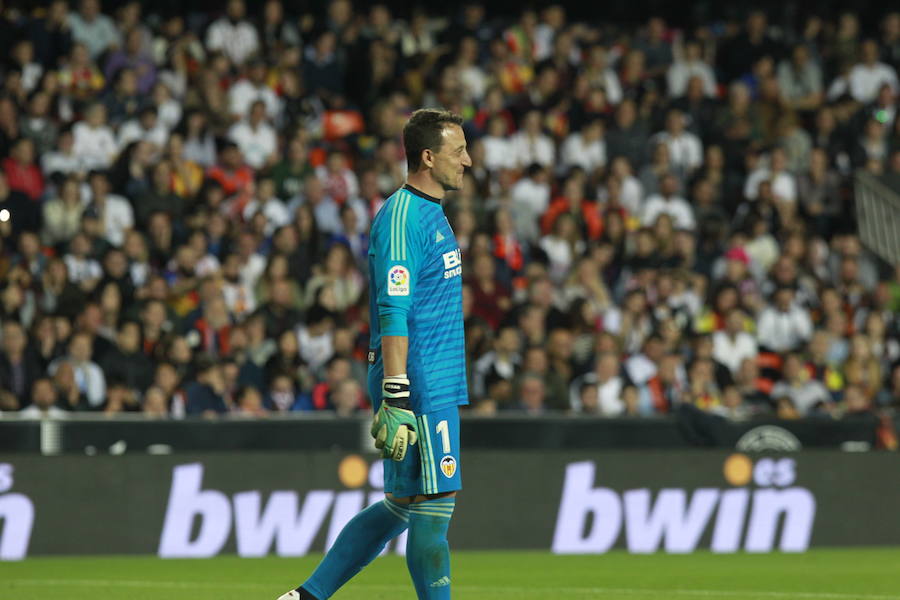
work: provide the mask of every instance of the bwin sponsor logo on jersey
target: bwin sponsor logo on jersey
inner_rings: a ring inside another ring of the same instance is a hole
[[[651,553],[661,549],[670,553],[695,552],[703,538],[709,539],[710,549],[715,553],[754,552],[804,552],[809,546],[816,515],[816,499],[810,490],[794,485],[796,478],[796,461],[791,458],[762,458],[755,462],[742,453],[727,457],[724,466],[725,478],[732,487],[721,489],[711,487],[694,489],[666,488],[654,493],[648,488],[620,490],[594,486],[596,464],[592,461],[571,463],[567,466],[552,548],[555,553],[605,553],[621,539],[631,553]],[[708,530],[712,534],[707,538],[703,536]]]
[[[452,277],[461,275],[461,253],[459,247],[454,250],[442,254],[442,256],[445,270],[443,278],[448,279]]]

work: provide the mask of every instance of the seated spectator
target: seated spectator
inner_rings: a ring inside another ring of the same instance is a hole
[[[81,159],[85,169],[105,169],[110,167],[119,149],[111,129],[106,123],[106,109],[103,104],[95,103],[86,108],[85,119],[76,123],[73,127],[74,144],[73,150]]]
[[[828,391],[822,383],[812,378],[800,355],[795,353],[789,353],[784,362],[782,378],[772,389],[771,395],[778,399],[787,398],[802,417],[821,411],[830,411],[832,404],[832,399]]]
[[[733,375],[737,373],[744,359],[755,359],[758,353],[757,342],[753,335],[745,330],[746,315],[740,310],[735,308],[726,316],[725,330],[713,332],[713,356],[715,360],[729,368]]]
[[[265,102],[256,99],[251,105],[246,118],[232,126],[228,134],[229,139],[235,143],[242,154],[248,166],[257,170],[273,166],[277,160],[277,137],[274,129],[266,120]]]
[[[2,335],[0,351],[0,394],[9,394],[15,399],[19,408],[26,406],[29,400],[32,386],[43,370],[32,349],[29,347],[27,333],[21,324],[15,320],[4,320],[2,327]]]
[[[703,144],[697,136],[686,130],[685,118],[679,109],[672,109],[667,113],[665,130],[653,136],[649,142],[656,144],[666,144],[671,162],[676,171],[686,178],[692,174],[703,163]]]
[[[703,93],[710,98],[717,95],[715,75],[712,68],[702,57],[702,46],[698,40],[689,40],[684,44],[683,59],[675,61],[667,70],[667,93],[670,98],[678,98],[684,96],[688,88],[689,81],[694,78],[698,78],[702,85]]]
[[[517,236],[526,243],[536,243],[539,238],[538,218],[547,211],[551,198],[551,189],[549,183],[548,173],[536,162],[527,167],[523,176],[513,187],[511,191],[511,208]]]
[[[201,354],[196,362],[195,380],[189,383],[184,387],[185,398],[185,415],[192,416],[214,417],[228,412],[228,408],[223,395],[225,391],[225,384],[220,365],[210,356]]]
[[[140,394],[149,387],[153,379],[153,364],[147,356],[141,351],[140,324],[136,321],[124,321],[118,328],[116,339],[116,346],[105,353],[98,362],[106,377],[117,381],[136,393]]]
[[[512,151],[508,121],[503,115],[497,114],[488,120],[486,134],[481,139],[485,152],[484,165],[490,172],[497,172],[502,169],[510,169],[515,168],[515,157]]]
[[[226,7],[226,14],[212,23],[207,31],[205,43],[207,49],[222,51],[234,65],[240,66],[259,49],[259,38],[256,28],[249,22],[245,18],[246,9],[243,0],[228,0]]]
[[[888,84],[895,93],[900,93],[900,86],[896,72],[892,66],[879,61],[879,48],[877,42],[872,39],[867,39],[860,45],[860,61],[851,69],[848,78],[849,92],[855,101],[862,103],[869,103],[875,99],[882,84]]]
[[[69,14],[69,25],[71,29],[71,34],[74,41],[85,45],[89,52],[92,59],[96,59],[105,51],[120,44],[120,35],[113,20],[106,15],[102,14],[99,0],[81,0],[78,11]]]
[[[318,304],[311,306],[306,315],[306,321],[297,328],[296,332],[301,357],[309,366],[312,371],[316,372],[327,363],[334,354],[333,335],[335,316],[333,312]]]
[[[560,167],[568,171],[573,167],[579,167],[589,174],[596,172],[598,168],[605,167],[607,163],[606,144],[603,137],[605,129],[602,119],[594,119],[585,124],[581,131],[570,134],[563,143],[561,150],[561,160]]]
[[[134,216],[131,204],[124,197],[109,193],[110,189],[108,177],[104,172],[94,171],[89,176],[90,196],[89,209],[95,213],[102,224],[104,232],[104,238],[112,245],[118,247],[123,246],[126,231],[130,230],[134,225]]]
[[[143,141],[150,144],[154,153],[159,153],[166,145],[169,135],[168,128],[159,120],[157,109],[153,106],[146,106],[139,111],[135,118],[130,119],[121,124],[119,131],[118,146],[123,148],[135,141]]]
[[[33,201],[39,200],[44,191],[44,180],[41,171],[34,162],[35,156],[34,142],[29,138],[23,137],[15,141],[10,152],[10,156],[2,160],[2,166],[6,179],[7,184],[12,191],[19,192],[23,194]]]
[[[525,373],[520,378],[518,384],[518,393],[519,401],[518,408],[530,416],[541,416],[546,414],[546,405],[547,395],[543,380],[541,377],[535,374]]]
[[[143,415],[148,418],[157,419],[165,418],[169,416],[167,398],[165,392],[159,387],[154,386],[147,389],[143,396],[141,404]]]
[[[291,376],[287,374],[275,374],[270,381],[268,391],[263,406],[266,410],[274,412],[288,412],[298,410],[311,410],[312,406],[308,406],[309,401],[297,393],[297,388]]]
[[[541,113],[536,110],[530,110],[523,118],[520,130],[512,136],[510,140],[513,163],[517,168],[524,168],[536,163],[545,168],[552,169],[555,161],[555,149],[551,138],[542,132]]]
[[[500,328],[493,343],[493,349],[481,356],[474,366],[473,373],[473,390],[476,397],[484,397],[487,393],[487,380],[498,377],[511,382],[517,373],[521,360],[520,351],[521,341],[515,327],[506,326]]]
[[[812,324],[807,310],[794,303],[795,291],[790,287],[781,287],[776,290],[773,296],[773,304],[763,309],[758,318],[757,337],[760,346],[779,353],[795,350],[808,341],[812,334]]]
[[[316,176],[321,180],[325,194],[341,205],[345,204],[350,198],[355,199],[359,194],[359,183],[356,175],[348,166],[345,154],[336,150],[329,153],[325,164],[315,169]],[[367,222],[367,214],[365,210],[361,210],[359,216]]]
[[[642,224],[646,226],[654,225],[658,216],[665,214],[672,218],[676,228],[692,231],[697,227],[692,207],[684,198],[679,195],[679,186],[677,178],[671,174],[666,174],[661,180],[659,193],[647,197],[640,219]]]
[[[67,417],[67,413],[56,405],[57,401],[57,393],[51,380],[47,378],[41,378],[36,380],[32,386],[31,393],[31,400],[28,406],[19,412],[19,417],[26,419],[41,419],[45,418],[58,419]]]
[[[54,375],[56,371],[63,362],[69,363],[72,367],[79,390],[84,394],[91,409],[101,409],[106,400],[106,379],[104,373],[97,363],[92,360],[92,340],[90,334],[80,332],[74,334],[69,342],[67,355],[51,363],[47,370],[50,375]]]
[[[126,31],[123,47],[110,53],[106,61],[105,74],[107,79],[112,80],[124,68],[132,70],[137,74],[137,92],[142,95],[149,95],[155,83],[157,75],[156,66],[151,56],[145,52],[143,35],[143,31],[138,26]]]
[[[364,396],[362,388],[358,382],[352,379],[347,379],[338,384],[331,394],[331,400],[337,417],[349,417],[361,414],[367,414],[366,410],[363,406],[363,400]]]

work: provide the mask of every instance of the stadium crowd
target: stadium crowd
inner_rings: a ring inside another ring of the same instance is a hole
[[[773,23],[759,10],[738,21],[707,22],[676,30],[656,16],[636,26],[570,20],[560,4],[489,19],[484,3],[469,2],[453,15],[393,14],[387,5],[330,0],[320,14],[290,14],[280,0],[267,0],[249,11],[243,0],[227,0],[223,14],[158,13],[134,0],[102,12],[99,0],[54,0],[42,6],[0,2],[0,192],[0,412],[61,416],[71,411],[140,412],[154,417],[221,414],[255,416],[291,411],[333,411],[342,416],[366,409],[367,227],[386,197],[402,185],[406,170],[400,132],[412,109],[439,106],[463,115],[473,166],[445,206],[462,251],[471,412],[488,415],[509,410],[633,416],[665,414],[684,403],[737,420],[760,415],[846,417],[900,409],[900,272],[865,250],[854,225],[853,173],[862,169],[900,187],[900,119],[897,112],[900,11],[865,26],[853,12]]]

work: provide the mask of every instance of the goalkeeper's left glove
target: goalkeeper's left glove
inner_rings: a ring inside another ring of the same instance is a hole
[[[375,415],[371,429],[371,434],[375,439],[376,448],[381,449],[383,458],[390,458],[396,461],[402,461],[406,455],[408,447],[416,444],[417,436],[415,429],[416,421],[409,402],[409,380],[404,376],[386,376],[382,383],[382,403]]]

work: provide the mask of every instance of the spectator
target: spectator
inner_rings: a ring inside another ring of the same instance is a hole
[[[103,52],[120,44],[121,36],[112,19],[100,12],[100,0],[81,0],[78,12],[74,12],[69,15],[68,23],[71,30],[72,40],[85,45],[92,59],[96,60]]]
[[[675,227],[690,231],[695,230],[696,222],[692,207],[684,198],[678,195],[679,191],[678,179],[671,173],[663,176],[660,185],[660,193],[649,196],[644,205],[640,221],[646,226],[653,226],[661,215],[666,215],[673,220]]]
[[[8,320],[3,323],[2,332],[2,349],[0,349],[0,394],[9,394],[15,398],[17,408],[24,408],[27,404],[33,383],[38,379],[42,370],[32,350],[28,346],[28,340],[27,333],[19,322],[12,320]]]
[[[20,417],[28,419],[45,418],[55,419],[66,418],[66,412],[57,406],[57,393],[51,380],[47,378],[40,378],[34,382],[31,392],[31,401],[29,405],[20,412]]]
[[[228,92],[229,111],[233,119],[241,119],[249,115],[253,104],[262,101],[265,114],[271,122],[277,122],[281,116],[282,103],[275,91],[266,84],[266,64],[262,59],[256,58],[249,61],[246,70],[246,76],[231,86]],[[267,5],[276,2],[268,2]]]
[[[137,90],[142,96],[150,93],[156,81],[156,66],[150,55],[144,49],[144,33],[138,26],[125,32],[124,47],[111,53],[106,62],[105,75],[108,80],[112,80],[121,69],[126,68],[134,71],[137,76]]]
[[[69,342],[67,355],[50,364],[48,371],[52,376],[63,362],[69,363],[74,371],[75,380],[80,392],[84,394],[91,409],[101,409],[106,400],[106,378],[102,370],[97,363],[92,361],[92,340],[90,334],[80,332],[74,334]]]
[[[537,110],[531,110],[524,115],[520,131],[513,135],[510,140],[510,151],[513,157],[513,164],[519,168],[524,168],[532,164],[536,163],[545,168],[552,168],[555,160],[555,150],[551,138],[542,132],[541,113]]]
[[[267,167],[271,167],[276,159],[277,141],[275,131],[266,121],[265,103],[258,99],[251,104],[247,119],[236,124],[229,130],[229,137],[237,146],[249,166],[257,170]]]
[[[879,90],[883,84],[888,84],[895,94],[900,92],[900,87],[895,69],[889,65],[879,61],[879,49],[876,40],[869,39],[862,42],[860,47],[861,55],[861,61],[850,70],[849,77],[849,92],[856,101],[863,103],[868,103],[875,100]]]
[[[243,0],[229,0],[226,5],[226,14],[212,23],[207,31],[206,38],[206,46],[209,50],[222,52],[235,66],[240,66],[259,49],[259,40],[256,28],[245,19],[245,5]]]
[[[73,150],[81,158],[86,169],[105,169],[111,166],[114,157],[119,150],[111,130],[106,124],[106,109],[103,104],[96,103],[89,106],[85,113],[85,120],[75,124],[73,128],[74,143]]]
[[[713,336],[713,356],[715,360],[729,368],[733,374],[737,374],[743,361],[748,359],[755,360],[758,353],[757,343],[753,335],[745,330],[746,317],[742,311],[735,309],[728,314],[724,330],[715,332]]]
[[[670,98],[678,98],[684,96],[688,89],[689,83],[693,78],[698,78],[703,94],[708,97],[715,97],[717,92],[715,75],[712,68],[702,57],[702,46],[698,40],[690,40],[685,43],[682,60],[676,59],[667,72],[667,91]]]
[[[824,385],[820,382],[811,378],[809,372],[800,355],[795,353],[789,353],[784,362],[782,378],[772,389],[772,396],[776,398],[788,398],[795,409],[803,416],[822,410],[830,410],[832,403],[831,397]]]
[[[211,356],[201,355],[197,361],[195,381],[188,383],[185,387],[185,411],[188,416],[214,417],[225,413],[229,410],[223,395],[225,391],[225,383],[220,367]]]
[[[44,181],[40,169],[34,164],[35,154],[34,142],[30,138],[22,137],[15,142],[10,152],[10,156],[1,162],[8,186],[11,190],[23,193],[31,200],[36,201],[42,196],[44,189]]]

